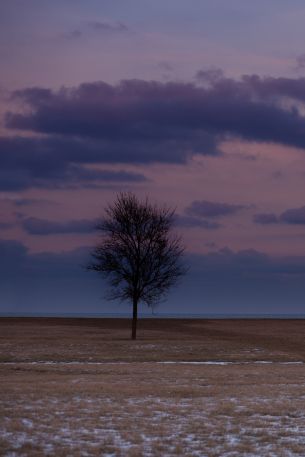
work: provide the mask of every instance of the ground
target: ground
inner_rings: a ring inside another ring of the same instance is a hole
[[[0,456],[122,456],[131,457],[166,456],[235,457],[239,456],[282,457],[305,456],[305,320],[204,320],[144,319],[139,322],[138,340],[130,341],[130,321],[125,319],[31,319],[3,318],[0,322]]]

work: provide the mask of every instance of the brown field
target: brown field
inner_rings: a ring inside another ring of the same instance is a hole
[[[305,456],[305,320],[200,320],[146,319],[139,322],[137,341],[130,341],[130,321],[123,319],[33,319],[1,318],[0,324],[0,456],[148,456],[213,456],[230,457],[241,456],[276,457]]]

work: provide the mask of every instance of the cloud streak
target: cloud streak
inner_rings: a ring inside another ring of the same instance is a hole
[[[116,33],[127,32],[129,29],[127,25],[125,23],[121,22],[98,21],[97,21],[88,21],[88,26],[93,30],[99,33]]]
[[[276,224],[280,224],[280,223],[284,224],[293,225],[305,225],[305,206],[301,206],[303,207],[287,209],[279,215],[272,213],[263,213],[254,215],[253,220],[255,223],[263,225]]]
[[[175,223],[178,227],[187,228],[201,228],[209,230],[214,230],[219,228],[223,226],[219,223],[214,221],[211,221],[197,217],[185,215],[181,214],[183,215],[176,215],[175,219]]]
[[[243,209],[248,208],[245,205],[231,204],[220,202],[213,202],[204,200],[200,201],[195,200],[185,209],[185,213],[191,216],[203,217],[210,218],[217,218],[222,216],[226,216],[235,214]]]
[[[305,225],[305,206],[301,206],[303,207],[289,209],[285,211],[281,214],[279,218],[281,222],[294,225]]]
[[[129,32],[129,27],[124,23],[119,21],[115,22],[105,21],[100,21],[94,20],[96,21],[89,21],[81,26],[63,35],[65,38],[74,40],[75,39],[77,40],[81,38],[86,35],[92,34],[99,35],[104,36],[102,37],[113,35]]]
[[[84,234],[91,233],[96,229],[97,220],[79,219],[81,220],[72,220],[65,222],[52,221],[33,217],[24,218],[21,223],[22,228],[29,234],[34,235],[40,235],[42,236],[58,234],[73,234],[71,233]]]
[[[105,170],[86,166],[98,164],[103,156],[103,152],[97,144],[80,140],[52,137],[48,138],[26,137],[17,137],[0,137],[0,190],[21,190],[31,188],[71,188],[91,186],[103,184],[108,185],[112,183],[139,183],[144,182],[148,179],[142,174],[123,170]],[[104,163],[111,161],[108,155],[111,151],[104,149]]]

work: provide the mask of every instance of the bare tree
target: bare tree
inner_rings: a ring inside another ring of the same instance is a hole
[[[133,193],[120,193],[113,204],[107,205],[105,217],[98,223],[97,228],[101,235],[101,239],[91,253],[93,260],[86,268],[99,273],[108,280],[110,286],[108,298],[132,301],[133,307],[132,332],[131,339],[136,339],[138,308],[138,303],[143,302],[152,307],[186,271],[181,261],[184,249],[179,238],[171,232],[174,220],[174,210],[167,207],[159,207],[150,203],[147,198],[141,202]]]

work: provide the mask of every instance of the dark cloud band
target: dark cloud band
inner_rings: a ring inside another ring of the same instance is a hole
[[[226,313],[266,313],[271,312],[275,313],[286,312],[289,305],[289,312],[303,312],[305,287],[305,256],[274,257],[252,250],[234,252],[229,249],[222,249],[202,255],[188,255],[186,259],[190,268],[190,273],[185,279],[183,288],[176,291],[168,300],[176,309],[182,312],[213,313],[217,310]],[[71,252],[31,254],[20,242],[0,240],[0,254],[2,261],[0,265],[1,277],[5,286],[1,291],[0,311],[29,312],[87,312],[117,312],[128,311],[128,307],[120,307],[101,300],[103,285],[99,278],[88,275],[82,266],[88,261],[89,248],[79,249]],[[167,305],[162,305],[161,312],[166,310]]]
[[[261,78],[256,75],[245,76],[239,80],[227,78],[219,71],[206,73],[201,71],[196,83],[169,82],[165,83],[155,81],[127,80],[115,85],[103,82],[85,83],[75,88],[63,88],[57,91],[36,87],[15,91],[12,95],[12,101],[22,101],[26,109],[8,112],[5,117],[7,128],[34,132],[36,135],[0,137],[0,187],[4,190],[15,190],[33,187],[61,187],[83,185],[97,181],[124,181],[137,182],[144,181],[145,177],[139,174],[127,172],[107,172],[88,169],[87,164],[115,164],[185,163],[193,154],[210,155],[221,155],[219,143],[228,138],[240,138],[252,141],[272,142],[305,148],[305,119],[299,107],[305,100],[305,78],[294,79],[284,78]]]
[[[305,101],[305,78],[294,79],[284,78],[261,78],[256,75],[245,76],[240,80],[229,79],[216,72],[205,77],[209,84],[203,86],[190,83],[145,81],[141,80],[126,80],[117,85],[111,85],[103,82],[87,83],[72,89],[63,88],[59,91],[37,88],[14,91],[13,98],[23,100],[31,110],[26,113],[6,113],[6,124],[8,128],[15,128],[50,134],[56,134],[116,141],[145,141],[149,142],[177,140],[190,142],[192,151],[200,149],[202,154],[209,153],[205,140],[207,135],[218,139],[232,135],[254,141],[266,141],[305,147],[305,123],[296,103]],[[294,101],[294,106],[282,102],[288,97]]]

